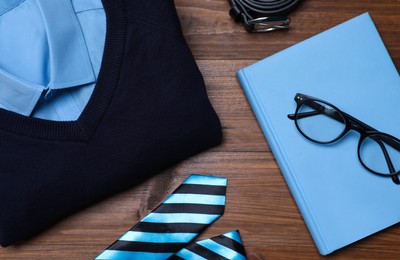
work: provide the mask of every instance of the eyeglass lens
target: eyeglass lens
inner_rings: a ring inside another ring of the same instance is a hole
[[[325,103],[317,101],[306,101],[298,108],[295,119],[298,127],[301,132],[306,136],[314,141],[322,143],[327,143],[331,142],[341,135],[345,129],[345,121],[342,115],[336,109],[329,105]]]
[[[394,139],[389,136],[378,134],[373,134],[365,138],[360,145],[359,150],[360,159],[367,168],[378,173],[386,175],[390,175],[390,173],[397,172],[400,168],[400,143]]]

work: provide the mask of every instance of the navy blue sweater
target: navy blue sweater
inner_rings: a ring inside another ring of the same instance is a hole
[[[78,121],[58,122],[26,117],[6,110],[0,110],[0,245],[7,246],[30,237],[76,211],[112,194],[131,187],[172,164],[212,146],[219,144],[221,140],[221,129],[219,120],[209,102],[202,77],[183,37],[173,0],[103,0],[107,18],[107,36],[101,70],[94,92]]]

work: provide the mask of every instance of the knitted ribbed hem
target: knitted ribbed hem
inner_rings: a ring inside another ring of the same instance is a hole
[[[107,25],[105,45],[102,63],[97,82],[93,93],[81,115],[76,121],[61,122],[23,116],[7,110],[0,109],[0,130],[8,131],[15,134],[28,136],[34,138],[64,141],[88,141],[94,133],[109,105],[115,90],[118,84],[121,65],[124,55],[124,51],[127,26],[125,4],[125,0],[102,0],[107,19]]]

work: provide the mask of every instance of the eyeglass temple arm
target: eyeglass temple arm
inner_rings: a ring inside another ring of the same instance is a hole
[[[311,100],[305,104],[315,109],[315,111],[297,113],[297,117],[299,119],[300,119],[312,116],[323,113],[340,122],[344,123],[343,119],[335,109],[328,109],[324,106],[316,102]],[[357,119],[346,113],[342,111],[340,111],[340,112],[352,121],[363,128],[366,131],[377,131],[377,130]],[[289,119],[294,120],[296,116],[295,114],[289,114],[288,117]]]
[[[328,109],[324,106],[312,101],[305,103],[309,106],[314,109],[316,110],[307,112],[297,113],[297,118],[298,119],[306,118],[320,114],[325,114],[338,121],[342,123],[344,123],[343,119],[335,109]],[[294,120],[296,116],[295,114],[289,114],[288,117],[289,119]]]
[[[383,143],[382,140],[378,139],[379,140],[375,140],[379,145],[383,153],[389,169],[390,173],[395,173],[396,171],[391,160],[386,148]],[[400,181],[398,177],[398,174],[393,174],[392,176],[391,174],[392,181],[396,184],[400,184]]]
[[[298,113],[297,115],[297,119],[301,119],[313,116],[320,114],[324,114],[331,117],[336,120],[342,123],[344,123],[344,121],[342,117],[340,117],[335,109],[326,109],[326,108],[322,111],[313,111]],[[289,114],[288,117],[289,119],[294,120],[296,117],[296,115],[294,114]]]
[[[305,112],[299,113],[297,114],[297,118],[300,119],[309,117],[320,114],[322,113],[319,111],[311,111],[309,112]],[[288,118],[292,120],[294,120],[296,118],[295,114],[288,114]]]

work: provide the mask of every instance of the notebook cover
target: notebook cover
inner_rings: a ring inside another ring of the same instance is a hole
[[[400,221],[400,203],[396,203],[400,195],[400,186],[394,184],[391,179],[374,175],[363,168],[357,157],[358,133],[354,131],[349,132],[342,140],[330,145],[320,145],[307,140],[297,130],[293,121],[286,117],[297,108],[293,97],[298,92],[323,99],[379,130],[400,138],[400,80],[399,75],[368,13],[366,13],[337,26],[243,69],[239,70],[237,74],[254,112],[316,244],[321,254],[325,255],[390,226]]]

